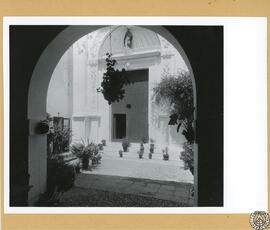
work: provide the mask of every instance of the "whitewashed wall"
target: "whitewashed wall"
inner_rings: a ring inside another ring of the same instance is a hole
[[[103,49],[105,43],[104,39],[110,30],[106,27],[85,36],[76,42],[66,53],[60,61],[55,70],[48,90],[47,111],[53,115],[59,113],[72,118],[73,143],[83,139],[98,142],[103,139],[110,140],[111,136],[111,121],[110,108],[100,92],[98,94],[96,90],[100,85],[105,67],[104,58],[100,56],[99,51]],[[181,71],[187,71],[187,68],[181,56],[169,42],[160,36],[158,36],[158,49],[156,49],[157,45],[154,46],[155,50],[139,48],[136,52],[129,50],[123,54],[117,57],[118,63],[117,67],[120,69],[124,67],[128,70],[133,70],[147,68],[149,69],[149,137],[164,145],[172,144],[179,145],[185,140],[181,133],[176,133],[176,127],[172,127],[168,126],[169,117],[166,109],[162,109],[153,102],[153,88],[161,79],[163,75],[170,74],[176,74]],[[147,34],[152,32],[148,31],[145,35],[139,35],[140,39],[147,39]],[[122,37],[118,42],[115,37],[113,42],[118,45],[122,43]],[[142,29],[142,33],[145,33],[145,29]],[[117,48],[118,51],[122,49]]]

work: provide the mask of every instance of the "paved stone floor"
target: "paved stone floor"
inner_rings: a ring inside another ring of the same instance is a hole
[[[113,201],[115,196],[122,197],[121,194],[126,194],[129,200],[139,199],[143,203],[148,200],[147,207],[153,207],[160,204],[165,204],[165,207],[173,202],[177,206],[193,206],[193,198],[191,194],[193,189],[193,176],[189,170],[185,170],[183,162],[179,159],[180,149],[170,149],[170,157],[169,161],[163,161],[162,147],[156,147],[152,160],[148,158],[149,146],[145,144],[145,153],[143,159],[139,159],[137,152],[140,147],[138,143],[133,143],[129,151],[123,153],[123,158],[120,158],[118,152],[122,148],[121,143],[108,143],[104,150],[100,152],[102,156],[101,164],[94,166],[91,170],[83,171],[77,176],[74,188],[64,194],[63,201],[66,205],[70,204],[74,206],[82,204],[83,205],[89,203],[90,196],[95,197],[94,205],[98,206],[103,204],[101,199],[109,200],[109,204],[116,205],[120,201]]]
[[[82,173],[77,176],[75,183],[75,187],[79,188],[88,189],[95,189],[104,191],[108,191],[127,194],[137,195],[141,196],[157,198],[158,199],[172,201],[180,203],[186,206],[193,206],[193,198],[191,194],[192,192],[193,185],[189,183],[181,183],[162,181],[157,180],[141,179],[128,177],[112,176],[104,175],[86,174]],[[68,193],[64,196],[68,196]]]

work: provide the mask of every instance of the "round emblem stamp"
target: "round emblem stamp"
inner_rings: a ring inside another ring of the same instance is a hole
[[[251,213],[249,221],[251,226],[255,229],[260,230],[266,229],[269,225],[269,216],[267,212],[261,211],[256,211],[252,213]]]

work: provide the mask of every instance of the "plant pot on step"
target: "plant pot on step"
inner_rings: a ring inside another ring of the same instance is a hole
[[[151,151],[148,155],[149,159],[152,159],[152,154]]]
[[[144,151],[140,150],[138,153],[140,159],[144,158],[143,157]]]
[[[122,140],[122,143],[123,151],[126,152],[128,151],[128,147],[130,146],[130,141],[126,138]]]
[[[103,150],[103,144],[101,143],[102,144],[98,144],[98,146],[99,150]]]
[[[150,146],[150,153],[154,153],[154,144],[151,143]]]
[[[123,151],[121,150],[119,150],[119,155],[122,159],[123,155]]]

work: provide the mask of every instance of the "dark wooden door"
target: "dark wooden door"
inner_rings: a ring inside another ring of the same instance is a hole
[[[130,85],[125,86],[125,95],[124,99],[118,102],[112,104],[112,113],[113,119],[115,114],[126,114],[126,136],[130,141],[135,142],[140,142],[142,138],[148,140],[148,104],[149,100],[148,95],[148,68],[147,70],[143,70],[127,71],[126,73],[128,78],[131,83]],[[129,106],[126,105],[130,105],[130,109]]]

